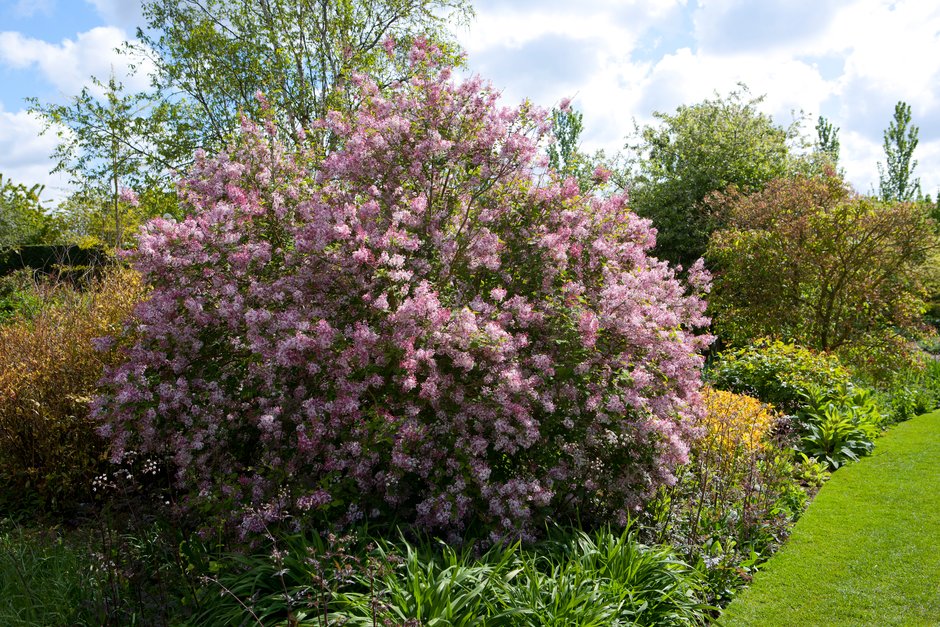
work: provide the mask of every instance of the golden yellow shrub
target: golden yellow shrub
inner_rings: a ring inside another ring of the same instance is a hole
[[[88,417],[89,404],[104,367],[116,357],[114,351],[98,352],[92,345],[92,339],[115,333],[144,294],[139,275],[130,269],[112,268],[83,292],[67,285],[36,285],[42,304],[32,318],[16,318],[0,327],[0,491],[0,503],[15,499],[55,509],[64,507],[87,491],[104,449]]]
[[[775,416],[771,407],[755,398],[749,396],[706,387],[703,392],[707,412],[704,423],[706,430],[701,444],[702,448],[712,448],[717,453],[729,456],[740,450],[746,453],[752,453],[763,447],[765,437],[775,422]]]

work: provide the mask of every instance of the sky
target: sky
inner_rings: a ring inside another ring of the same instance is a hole
[[[510,105],[527,98],[548,109],[568,96],[584,116],[583,149],[616,152],[623,147],[636,125],[653,122],[652,114],[728,93],[743,82],[754,96],[766,96],[760,107],[782,126],[802,116],[806,134],[812,138],[818,114],[840,128],[841,164],[850,183],[863,194],[878,188],[877,162],[884,161],[883,132],[892,119],[895,103],[902,99],[911,106],[913,123],[920,128],[916,172],[927,194],[940,190],[940,3],[926,0],[475,0],[476,18],[454,32],[468,54],[469,69],[490,80]],[[147,86],[144,71],[128,78],[127,59],[113,51],[141,24],[140,0],[0,0],[0,173],[16,182],[46,184],[45,198],[52,201],[68,193],[65,178],[49,174],[57,138],[53,131],[41,136],[42,122],[27,111],[26,96],[45,102],[63,102],[78,93],[91,75],[106,80],[112,71],[130,88]]]

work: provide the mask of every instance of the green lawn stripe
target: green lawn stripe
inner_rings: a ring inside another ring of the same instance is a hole
[[[873,455],[836,472],[795,527],[789,541],[755,578],[752,586],[731,603],[719,621],[719,625],[789,626],[940,625],[940,410],[900,424],[879,439]]]

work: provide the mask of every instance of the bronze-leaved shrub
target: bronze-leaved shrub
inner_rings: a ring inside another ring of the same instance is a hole
[[[34,289],[40,304],[30,318],[18,317],[0,327],[0,491],[0,503],[33,504],[56,510],[66,509],[89,491],[91,479],[102,458],[103,446],[88,416],[88,406],[104,367],[115,358],[114,351],[94,349],[93,340],[117,332],[133,307],[144,295],[138,273],[127,269],[112,269],[83,292],[64,285],[36,284]]]

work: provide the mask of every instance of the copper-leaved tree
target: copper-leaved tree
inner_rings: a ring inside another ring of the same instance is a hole
[[[819,176],[776,179],[757,193],[745,194],[735,191],[713,195],[708,202],[713,211],[724,216],[730,226],[712,235],[707,256],[717,275],[709,307],[719,335],[732,343],[743,343],[752,338],[768,335],[793,341],[824,352],[877,341],[880,336],[915,326],[923,308],[923,286],[927,254],[938,245],[934,225],[923,206],[909,203],[885,203],[853,193],[836,174]]]

